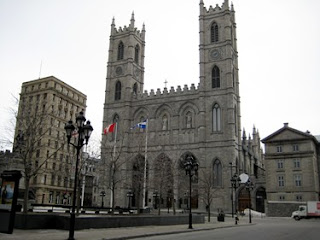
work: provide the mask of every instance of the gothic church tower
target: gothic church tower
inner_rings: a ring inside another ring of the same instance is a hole
[[[200,37],[199,54],[200,52],[200,93],[204,96],[206,107],[205,111],[207,115],[206,117],[207,127],[212,123],[212,128],[210,132],[206,137],[207,140],[218,141],[234,149],[232,157],[228,160],[239,168],[239,151],[241,139],[240,102],[238,72],[238,58],[236,32],[235,14],[233,6],[229,7],[229,1],[225,0],[221,7],[217,4],[214,8],[211,6],[207,9],[204,5],[203,1],[201,0],[200,5],[199,27]],[[233,142],[234,146],[228,145]]]
[[[144,76],[145,31],[144,25],[141,32],[134,27],[134,16],[132,15],[129,27],[116,29],[113,19],[111,29],[103,123],[104,127],[113,122],[118,122],[117,141],[124,140],[116,144],[118,151],[122,145],[121,153],[122,165],[117,177],[124,179],[117,187],[115,191],[115,199],[116,205],[138,207],[144,202],[150,207],[154,207],[156,203],[153,197],[155,192],[161,195],[163,207],[186,208],[188,191],[185,185],[187,181],[183,167],[184,160],[191,158],[199,163],[198,178],[206,171],[212,172],[214,177],[213,182],[215,192],[214,207],[230,211],[231,206],[230,197],[230,162],[237,168],[232,170],[239,172],[241,164],[240,154],[241,146],[240,104],[236,36],[236,27],[233,6],[229,7],[229,1],[225,0],[221,6],[205,8],[203,0],[200,0],[200,14],[199,18],[200,30],[200,42],[199,46],[200,60],[200,81],[197,87],[194,85],[160,90],[143,92]],[[204,210],[206,206],[205,202],[201,200],[201,181],[194,181],[191,207]],[[138,163],[142,160],[147,162],[146,191],[143,198],[136,178],[140,169]],[[102,161],[110,162],[110,155],[106,149],[114,145],[114,134],[103,135],[102,142]],[[130,130],[130,127],[144,119],[148,119],[148,131],[140,130]],[[168,180],[165,189],[159,187],[165,177],[158,176],[162,170]],[[128,191],[132,191],[134,196],[130,199],[126,198]],[[148,142],[139,141],[147,136]],[[110,181],[110,176],[106,176],[106,181]],[[111,194],[107,192],[107,201]],[[113,166],[106,172],[110,173]],[[109,188],[112,184],[106,183]]]

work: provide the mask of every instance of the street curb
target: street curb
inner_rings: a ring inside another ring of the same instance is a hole
[[[220,226],[208,228],[193,229],[189,229],[177,231],[164,232],[158,233],[149,233],[131,236],[122,237],[110,238],[104,238],[101,240],[123,240],[130,239],[143,238],[157,236],[166,235],[170,235],[184,233],[192,232],[207,231],[218,229],[226,228],[239,227],[243,226],[247,226],[256,225],[254,224],[245,224],[243,225],[236,225]]]

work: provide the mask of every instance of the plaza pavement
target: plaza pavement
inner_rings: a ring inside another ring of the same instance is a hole
[[[216,217],[212,217],[210,222],[207,221],[203,224],[193,224],[193,229],[188,229],[188,224],[182,225],[156,226],[127,227],[119,228],[90,229],[76,230],[74,236],[76,240],[110,240],[131,239],[139,237],[144,237],[160,235],[165,235],[170,234],[187,232],[194,231],[202,231],[215,229],[219,228],[234,227],[240,227],[248,224],[248,217],[240,217],[239,225],[235,225],[234,219],[230,217],[226,217],[224,222],[218,222]],[[13,234],[8,234],[0,233],[0,240],[21,240],[58,240],[67,239],[69,235],[68,230],[42,229],[32,230],[28,230],[14,229]]]

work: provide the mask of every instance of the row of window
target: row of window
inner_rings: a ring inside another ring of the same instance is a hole
[[[55,89],[64,94],[83,103],[85,102],[85,99],[81,97],[77,94],[72,91],[70,91],[66,88],[59,84],[55,82],[54,85],[54,89]],[[46,83],[41,83],[29,86],[26,86],[23,91],[26,93],[27,92],[37,90],[44,89],[42,88],[47,89],[49,86],[49,82],[44,82]],[[45,93],[43,97],[43,99],[47,99],[46,98],[47,93]],[[40,95],[38,93],[37,98],[38,101],[40,99]]]
[[[301,168],[301,160],[297,158],[296,158],[292,160],[292,164],[291,162],[293,168],[297,169]],[[277,161],[277,168],[280,169],[284,169],[285,167],[285,162],[287,162],[290,160],[286,160],[286,161],[282,159],[278,160]]]
[[[220,104],[215,104],[212,109],[212,128],[213,132],[219,132],[222,130],[221,123],[222,116],[221,113],[221,109],[219,105]],[[191,111],[186,111],[184,116],[184,120],[182,123],[184,128],[188,129],[195,128],[195,114]],[[158,120],[162,121],[160,123],[161,128],[160,129],[165,131],[170,129],[169,126],[169,119],[170,121],[169,115],[165,114],[163,114],[161,118]],[[118,122],[119,124],[119,119],[120,119],[118,115],[115,115],[114,119],[113,117],[113,123]],[[140,122],[144,121],[146,117],[140,117]],[[117,131],[120,132],[120,126],[118,124]]]
[[[48,203],[57,204],[63,204],[70,205],[71,203],[71,195],[69,195],[65,193],[59,192],[55,192],[51,191],[50,190],[49,195]],[[43,193],[43,198],[42,203],[44,203],[45,196]]]
[[[216,66],[214,66],[212,70],[212,88],[220,88],[220,69]],[[121,100],[121,97],[122,85],[120,81],[117,81],[115,85],[115,91],[114,98],[117,102],[117,100]],[[133,88],[133,93],[136,94],[137,94],[137,90],[138,88],[137,83],[134,83]]]
[[[124,58],[124,51],[125,47],[122,41],[120,41],[120,43],[118,45],[117,60],[123,60]],[[139,64],[139,57],[140,51],[140,47],[138,44],[135,46],[135,50],[134,59],[135,63]]]
[[[298,201],[303,201],[303,196],[301,195],[295,195],[295,200]],[[286,201],[285,195],[279,195],[278,199],[280,200],[278,201]]]
[[[299,152],[299,145],[298,144],[294,144],[293,146],[292,144],[292,151],[295,152]],[[276,152],[278,153],[282,153],[283,151],[283,146],[279,145],[280,146],[276,146]]]
[[[296,175],[293,175],[293,178],[294,186],[299,187],[303,186],[302,185],[302,175],[298,174],[294,174]],[[284,187],[286,186],[285,175],[278,175],[277,177],[278,187]]]
[[[46,174],[45,173],[42,177],[41,182],[39,183],[46,185],[51,184],[49,185],[63,187],[67,188],[71,188],[72,186],[72,181],[68,177],[64,177],[64,180],[60,175],[57,176],[53,174],[51,175],[50,184],[48,181],[48,175]],[[33,179],[33,184],[38,184],[38,176],[35,176]],[[63,181],[61,180],[63,179]]]

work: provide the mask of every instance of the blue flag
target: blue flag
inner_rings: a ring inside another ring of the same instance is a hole
[[[132,127],[130,128],[133,129],[138,128],[142,129],[146,129],[147,125],[147,120],[144,121],[139,123],[138,123]]]

